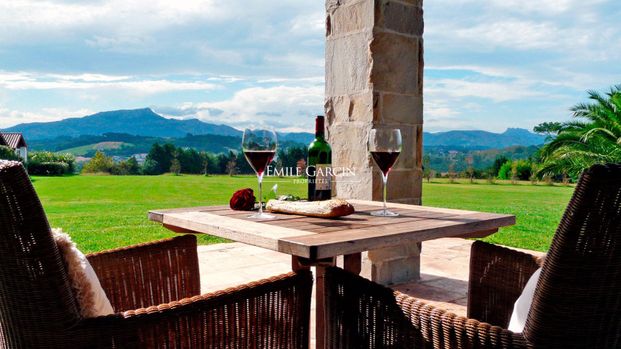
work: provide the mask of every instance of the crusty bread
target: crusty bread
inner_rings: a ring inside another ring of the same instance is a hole
[[[294,214],[314,217],[331,218],[346,216],[355,212],[354,207],[346,201],[341,199],[331,199],[331,200],[307,202],[308,201],[293,201],[271,200],[266,204],[266,209],[271,212]]]

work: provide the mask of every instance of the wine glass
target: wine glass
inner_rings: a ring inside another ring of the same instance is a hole
[[[371,212],[371,215],[375,216],[392,217],[399,216],[399,214],[387,210],[386,202],[387,184],[388,175],[399,156],[402,149],[402,139],[400,129],[381,128],[376,129],[372,129],[369,136],[368,147],[373,159],[382,172],[383,180],[383,210]]]
[[[264,172],[269,164],[273,159],[276,153],[277,147],[277,137],[275,132],[270,129],[246,129],[243,134],[242,145],[243,152],[246,159],[257,175],[259,190],[259,212],[248,217],[256,219],[272,219],[276,217],[269,214],[263,213],[262,200],[262,181]]]

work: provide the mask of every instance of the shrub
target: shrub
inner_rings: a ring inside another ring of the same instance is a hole
[[[61,162],[35,162],[31,163],[28,163],[28,171],[30,175],[49,176],[58,176],[71,173],[70,167],[67,163]]]
[[[143,165],[142,170],[142,174],[147,175],[156,175],[160,174],[159,171],[159,165],[157,161],[147,158]]]
[[[95,155],[89,162],[85,164],[82,171],[85,173],[111,173],[114,166],[115,166],[114,162],[112,158],[107,156],[101,151],[97,151]]]
[[[33,171],[40,171],[36,168],[43,164],[56,163],[63,163],[67,165],[64,174],[69,174],[75,172],[75,156],[71,154],[67,153],[63,154],[56,153],[43,151],[37,152],[30,152],[28,155],[28,169],[31,174],[34,174]]]
[[[140,167],[137,161],[134,157],[130,158],[113,165],[111,169],[111,174],[116,175],[136,175],[140,174]]]
[[[5,160],[20,160],[19,156],[16,153],[12,148],[5,146],[0,146],[0,159]]]

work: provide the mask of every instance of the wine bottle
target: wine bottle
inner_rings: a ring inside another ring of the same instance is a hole
[[[331,147],[325,139],[325,131],[324,116],[317,116],[316,121],[315,138],[310,144],[308,150],[307,172],[308,178],[308,201],[328,200],[331,198],[332,188]]]

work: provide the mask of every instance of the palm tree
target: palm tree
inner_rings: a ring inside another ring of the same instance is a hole
[[[596,163],[621,163],[621,84],[611,88],[609,92],[602,94],[592,90],[587,92],[592,103],[580,103],[571,108],[573,117],[578,120],[562,123],[558,129],[557,136],[544,146],[541,151],[543,163],[539,170],[539,174],[548,175],[564,174],[575,178],[585,169]]]

